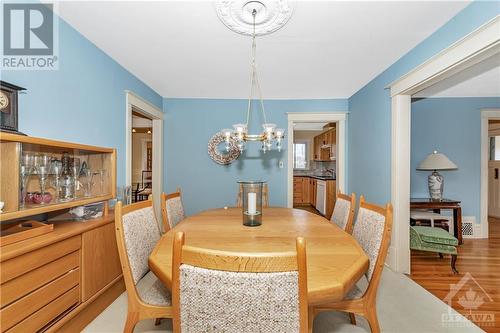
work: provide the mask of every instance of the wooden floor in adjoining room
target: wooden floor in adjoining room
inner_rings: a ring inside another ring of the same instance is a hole
[[[451,297],[451,304],[453,308],[470,319],[487,332],[500,332],[500,219],[490,218],[489,225],[489,239],[464,239],[463,244],[458,247],[458,258],[456,266],[459,272],[458,276],[452,273],[450,265],[450,257],[446,255],[441,260],[436,253],[417,251],[412,251],[411,258],[411,279],[445,302],[450,292],[450,284],[457,284],[463,277],[465,283],[458,293]],[[468,278],[467,272],[473,279]]]
[[[305,205],[306,204],[302,205],[296,205],[292,208],[304,210],[314,214],[323,216],[314,206],[310,205]]]

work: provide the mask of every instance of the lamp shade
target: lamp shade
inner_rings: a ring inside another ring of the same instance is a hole
[[[430,154],[418,165],[417,170],[453,170],[458,169],[457,165],[454,163],[445,155],[436,151]]]

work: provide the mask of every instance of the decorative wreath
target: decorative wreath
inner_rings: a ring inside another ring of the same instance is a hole
[[[237,146],[235,141],[232,138],[230,141],[230,148],[229,152],[220,152],[218,148],[219,144],[225,142],[225,138],[222,132],[219,132],[212,136],[208,143],[208,153],[211,158],[217,163],[222,165],[226,165],[230,164],[240,156],[240,151]]]

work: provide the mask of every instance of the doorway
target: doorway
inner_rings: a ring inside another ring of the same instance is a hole
[[[132,175],[132,203],[147,200],[150,195],[152,195],[152,179],[153,175],[152,166],[153,151],[152,140],[153,134],[152,119],[141,113],[132,105],[132,157],[131,161]]]
[[[500,38],[497,33],[500,28],[500,17],[497,17],[476,30],[403,76],[396,81],[390,84],[390,91],[392,102],[392,118],[391,181],[391,199],[394,209],[394,222],[388,258],[388,265],[398,272],[410,273],[409,229],[410,193],[410,153],[409,149],[410,144],[411,114],[411,97],[418,92],[471,66],[500,52]]]
[[[326,217],[330,215],[326,209],[331,205],[333,211],[333,202],[323,199],[324,207],[317,204],[318,196],[317,197],[318,180],[321,190],[321,179],[316,179],[316,187],[310,183],[313,178],[304,176],[304,172],[310,172],[312,162],[315,170],[318,162],[317,173],[323,175],[330,174],[330,181],[335,175],[335,180],[329,183],[331,192],[335,193],[337,189],[345,191],[346,187],[345,166],[346,124],[347,112],[326,112],[324,113],[288,113],[288,142],[287,153],[288,157],[287,180],[287,207],[293,208],[300,199],[304,205],[309,205]],[[308,128],[318,132],[312,136],[300,137],[296,140],[294,135],[299,133],[301,128],[304,130]],[[315,151],[316,148],[323,149],[323,156],[325,161],[321,161],[321,150]],[[327,152],[329,160],[333,153],[334,160],[326,161]],[[294,148],[301,151],[294,154]],[[329,189],[325,188],[325,198]],[[293,160],[300,155],[300,160]],[[331,150],[333,141],[335,147]],[[318,142],[320,137],[323,142]],[[296,178],[294,177],[294,166]]]
[[[151,191],[153,198],[155,213],[157,217],[161,217],[160,204],[160,198],[163,186],[163,111],[157,107],[130,91],[125,91],[126,99],[126,150],[126,181],[125,186],[130,189],[131,195],[133,195],[132,190],[133,170],[132,166],[133,150],[132,132],[133,128],[133,113],[138,118],[145,118],[150,120],[152,124],[151,129],[151,159],[150,163],[151,171]],[[142,158],[141,160],[141,183],[142,181]],[[147,173],[144,176],[147,184]],[[147,151],[147,140],[146,142],[146,153]],[[147,163],[145,167],[147,170]]]
[[[293,133],[293,207],[297,209],[301,209],[317,215],[323,216],[330,220],[335,202],[336,188],[336,171],[337,167],[336,148],[336,122],[317,122],[305,123],[295,123]]]

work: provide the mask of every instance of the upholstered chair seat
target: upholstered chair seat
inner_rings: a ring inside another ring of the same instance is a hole
[[[361,298],[363,295],[364,291],[361,289],[356,285],[354,285],[345,297],[345,299],[352,300]]]
[[[162,306],[169,306],[172,304],[171,299],[171,294],[161,281],[151,272],[150,272],[138,282],[136,286],[139,296],[143,302],[148,304]]]

